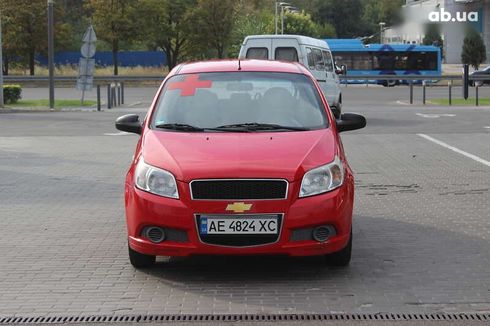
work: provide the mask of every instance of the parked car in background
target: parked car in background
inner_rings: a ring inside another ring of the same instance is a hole
[[[482,77],[488,77],[488,79],[480,80],[469,80],[469,85],[472,86],[478,85],[479,86],[490,83],[490,66],[488,66],[483,69],[474,71],[471,73],[470,74],[470,78],[475,76]]]
[[[352,243],[352,217],[354,197],[354,177],[345,156],[339,132],[363,128],[366,122],[363,116],[345,113],[337,121],[332,115],[317,80],[302,64],[259,60],[227,60],[181,64],[172,70],[162,84],[144,121],[140,123],[138,115],[126,115],[116,120],[116,129],[141,134],[125,183],[125,201],[130,262],[136,267],[151,266],[157,256],[285,254],[295,256],[324,255],[328,264],[343,266],[350,264]]]
[[[338,75],[344,73],[345,69],[336,69],[334,61],[328,45],[325,41],[309,37],[297,35],[250,35],[245,38],[240,50],[239,59],[251,59],[274,60],[300,62],[308,69],[318,82],[322,90],[335,117],[339,118],[341,113],[342,101],[342,95],[340,87],[340,80]]]

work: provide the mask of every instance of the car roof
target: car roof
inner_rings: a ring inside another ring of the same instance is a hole
[[[318,39],[306,36],[301,35],[281,34],[266,34],[262,35],[250,35],[244,38],[243,46],[250,40],[262,39],[282,39],[280,40],[289,39],[295,39],[300,44],[316,46],[329,49],[328,41]]]
[[[170,74],[208,73],[206,72],[233,72],[238,71],[247,72],[277,72],[292,73],[310,75],[309,71],[301,64],[296,62],[291,62],[267,60],[263,60],[247,59],[243,60],[233,59],[228,60],[215,60],[184,63],[176,67]]]

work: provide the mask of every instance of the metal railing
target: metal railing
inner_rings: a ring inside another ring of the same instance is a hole
[[[427,94],[426,90],[427,84],[431,85],[447,79],[448,95],[448,104],[452,106],[452,89],[454,81],[463,81],[462,75],[343,75],[339,76],[341,81],[345,82],[347,86],[347,81],[351,80],[360,81],[364,81],[364,83],[368,84],[372,81],[402,81],[409,85],[409,100],[410,104],[414,104],[414,91],[413,93],[414,82],[421,82],[422,92],[422,103],[426,105]],[[468,79],[473,82],[482,81],[490,81],[490,76],[484,76],[480,75],[472,76],[470,75]],[[474,82],[475,90],[475,105],[479,106],[479,84]]]
[[[452,105],[452,89],[454,81],[463,81],[462,75],[412,75],[343,75],[339,76],[341,82],[347,86],[347,80],[364,81],[360,84],[368,84],[374,81],[402,81],[408,85],[409,91],[410,104],[414,104],[414,93],[413,89],[416,82],[421,82],[422,92],[422,103],[426,105],[426,89],[427,85],[433,85],[442,81],[447,81],[449,105]],[[124,86],[113,87],[109,85],[124,85],[124,82],[139,82],[148,81],[161,82],[167,76],[163,75],[161,76],[135,75],[133,76],[94,76],[94,82],[97,86],[104,85],[108,85],[108,109],[124,102]],[[4,76],[5,83],[28,82],[48,82],[48,76]],[[76,83],[77,76],[55,76],[55,82],[71,82]],[[469,75],[469,81],[490,81],[490,76],[473,76]],[[479,106],[479,85],[475,82],[475,105]],[[118,92],[123,93],[118,96]],[[98,102],[100,102],[99,95],[98,96]]]

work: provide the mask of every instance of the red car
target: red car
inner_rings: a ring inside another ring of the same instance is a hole
[[[346,159],[338,132],[362,128],[367,123],[363,116],[344,113],[339,121],[334,119],[317,82],[305,67],[297,63],[255,60],[227,60],[181,64],[172,70],[162,84],[144,121],[140,122],[137,115],[127,115],[116,119],[116,129],[141,134],[125,184],[125,200],[130,262],[137,268],[153,265],[157,256],[284,254],[294,256],[325,255],[329,264],[348,265],[351,257],[354,178]]]

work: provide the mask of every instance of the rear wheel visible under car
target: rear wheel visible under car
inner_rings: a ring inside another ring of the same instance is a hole
[[[129,257],[131,263],[135,268],[139,268],[150,267],[154,264],[156,260],[156,256],[143,254],[135,251],[128,245]]]
[[[341,250],[337,252],[331,254],[325,255],[325,261],[328,266],[335,266],[344,267],[349,265],[351,259],[352,247],[352,232],[351,230],[349,241],[347,245]]]

